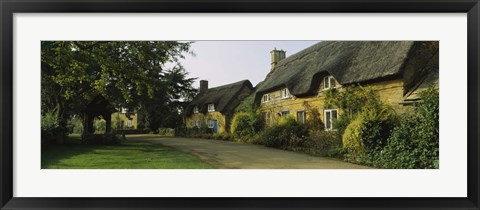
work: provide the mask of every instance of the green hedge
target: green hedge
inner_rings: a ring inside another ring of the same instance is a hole
[[[248,111],[250,112],[237,112],[232,120],[231,127],[231,131],[233,135],[236,140],[244,142],[248,142],[258,133],[263,129],[264,125],[263,118],[258,114],[252,111]]]

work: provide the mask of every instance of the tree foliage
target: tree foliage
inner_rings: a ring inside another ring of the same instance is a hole
[[[176,104],[181,104],[183,97],[191,95],[195,91],[191,85],[195,79],[187,78],[187,74],[183,68],[178,62],[189,50],[191,42],[182,43],[173,41],[65,41],[43,41],[41,45],[42,113],[53,111],[57,116],[60,126],[65,125],[66,119],[73,114],[79,114],[94,97],[100,95],[104,97],[116,107],[123,107],[131,109],[157,109],[148,104],[156,103],[161,104],[165,107],[177,108]],[[172,68],[165,67],[170,63],[177,64]],[[178,116],[178,111],[164,113],[167,114],[173,113]]]

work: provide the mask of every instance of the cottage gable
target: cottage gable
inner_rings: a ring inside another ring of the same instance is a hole
[[[188,128],[209,128],[215,133],[221,133],[228,132],[232,118],[234,110],[241,102],[244,99],[253,93],[254,89],[252,85],[248,80],[244,80],[234,83],[208,89],[208,82],[203,79],[200,83],[200,92],[192,101],[188,106],[186,111],[186,123]]]
[[[193,114],[196,106],[198,113],[206,113],[210,111],[216,111],[226,113],[232,112],[235,107],[239,104],[242,99],[246,97],[253,92],[253,87],[249,80],[243,80],[238,82],[216,87],[205,90],[197,95],[187,107],[187,116]]]

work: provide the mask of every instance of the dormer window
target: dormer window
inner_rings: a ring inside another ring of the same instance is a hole
[[[214,104],[208,104],[208,111],[211,112],[215,111]]]
[[[337,87],[336,86],[336,82],[334,78],[332,77],[334,76],[326,76],[325,78],[324,76],[323,83],[323,89],[328,89]]]
[[[194,106],[193,111],[193,113],[199,113],[199,111],[198,106]]]
[[[270,101],[270,95],[268,94],[264,94],[262,98],[262,102],[265,103]]]
[[[287,88],[286,88],[282,90],[282,98],[289,98],[290,96],[290,94]]]

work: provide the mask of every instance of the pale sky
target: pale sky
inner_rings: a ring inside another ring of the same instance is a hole
[[[193,86],[198,88],[199,84],[199,80],[209,80],[209,88],[236,82],[241,80],[248,79],[254,86],[258,83],[263,80],[270,70],[270,51],[275,48],[285,50],[287,57],[312,45],[319,41],[197,41],[191,45],[191,49],[197,56],[187,55],[184,60],[180,61],[185,68],[189,73],[189,77],[197,77],[198,79]]]

